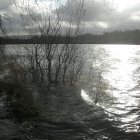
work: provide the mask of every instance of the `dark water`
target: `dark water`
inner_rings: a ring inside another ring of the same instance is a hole
[[[85,84],[81,84],[80,88],[75,89],[62,90],[58,91],[58,94],[53,94],[47,97],[45,93],[39,94],[37,88],[34,93],[36,102],[40,103],[40,109],[42,112],[42,117],[29,121],[24,122],[21,124],[17,123],[16,121],[9,118],[5,118],[6,111],[4,103],[4,98],[5,97],[1,96],[0,101],[0,110],[1,114],[0,125],[0,138],[15,139],[13,138],[22,139],[31,139],[36,140],[40,139],[65,140],[139,140],[140,138],[140,92],[139,81],[140,77],[139,73],[140,59],[140,45],[88,45],[84,46],[84,51],[86,50],[87,54],[86,59],[86,68],[90,69],[90,72],[85,74],[84,77],[81,77],[81,81],[86,80]],[[95,105],[96,94],[98,99]],[[87,72],[87,69],[84,70]]]

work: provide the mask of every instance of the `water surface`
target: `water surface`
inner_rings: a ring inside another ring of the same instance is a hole
[[[139,134],[140,130],[140,90],[139,86],[140,78],[140,45],[82,45],[81,50],[86,52],[86,60],[84,72],[84,76],[82,76],[81,81],[85,80],[85,84],[81,85],[77,90],[70,88],[70,90],[57,91],[61,93],[57,95],[53,94],[50,97],[44,93],[42,94],[38,94],[34,92],[36,100],[39,104],[43,111],[43,115],[46,119],[43,120],[37,119],[31,122],[25,122],[19,127],[22,128],[26,124],[31,125],[30,130],[23,132],[29,139],[52,139],[57,140],[61,139],[68,140],[91,140],[95,139],[100,140],[104,139],[117,140],[139,140],[140,138]],[[9,55],[14,54],[18,52],[23,55],[25,54],[24,50],[21,50],[19,46],[7,46],[7,52],[9,52]],[[18,134],[17,129],[15,123],[5,119],[4,124],[9,125],[9,129],[15,130],[14,135]],[[1,110],[5,111],[4,108],[3,96],[0,99],[0,106]],[[10,136],[12,134],[4,130],[0,132],[1,133],[5,133]],[[0,130],[3,129],[4,125],[1,125]],[[11,132],[13,131],[7,130]]]
[[[140,126],[139,113],[140,113],[139,109],[140,105],[139,106],[140,101],[139,74],[139,56],[140,46],[138,45],[97,45],[97,46],[99,50],[103,49],[107,55],[103,58],[101,56],[105,54],[100,53],[98,64],[98,66],[94,66],[92,67],[98,67],[99,70],[102,76],[104,81],[108,82],[108,86],[106,90],[105,88],[105,94],[109,95],[109,96],[113,97],[113,100],[106,102],[106,100],[98,103],[98,106],[102,107],[105,111],[108,116],[108,120],[111,121],[115,122],[115,126],[122,129],[126,132],[138,132],[140,131],[139,126]],[[90,97],[92,93],[89,92],[85,90],[82,90],[82,97],[85,98],[86,102],[89,100],[90,105],[92,101]],[[91,46],[94,50],[95,50],[93,46]],[[110,65],[106,65],[106,63],[108,64]],[[93,62],[94,64],[94,59]]]

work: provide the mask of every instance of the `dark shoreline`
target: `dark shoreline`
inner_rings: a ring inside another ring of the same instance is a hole
[[[126,42],[127,43],[119,42],[112,42],[114,43],[110,42],[107,42],[103,43],[105,42],[99,43],[85,43],[87,42],[83,43],[65,43],[61,42],[63,43],[60,42],[58,43],[53,43],[54,44],[59,44],[57,45],[66,44],[72,44],[83,45],[87,45],[85,44],[90,45],[94,45],[92,44],[97,45],[140,45],[140,43],[134,43],[136,42],[132,43]],[[6,42],[4,43],[0,43],[0,45],[22,45],[27,44],[31,45],[36,44],[49,44],[47,45],[51,44],[51,43],[37,42],[28,43],[24,42],[26,43],[22,42],[17,42],[19,43],[13,42]]]
[[[100,35],[96,35],[88,33],[74,36],[72,35],[67,36],[63,35],[59,35],[59,34],[55,36],[53,35],[28,35],[10,36],[0,36],[0,44],[121,44],[140,45],[140,30],[129,30],[127,31],[123,31],[105,32],[105,33]]]

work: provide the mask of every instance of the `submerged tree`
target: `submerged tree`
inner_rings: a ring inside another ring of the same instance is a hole
[[[21,20],[23,25],[25,25],[25,29],[33,39],[36,34],[40,42],[40,44],[27,45],[23,45],[23,50],[21,48],[21,52],[22,51],[25,50],[26,56],[24,54],[24,57],[20,57],[20,61],[17,63],[22,66],[22,70],[26,69],[26,72],[31,74],[31,81],[36,82],[42,83],[46,82],[50,84],[55,83],[55,84],[62,83],[68,83],[74,84],[78,79],[82,71],[84,64],[82,52],[80,46],[80,45],[72,44],[71,45],[69,40],[71,37],[75,37],[78,35],[81,21],[82,21],[81,14],[82,9],[83,11],[84,1],[85,0],[79,0],[76,6],[77,6],[75,13],[77,14],[77,19],[72,20],[72,18],[67,21],[65,19],[64,13],[59,9],[62,5],[61,1],[54,0],[56,7],[55,8],[51,5],[48,7],[49,11],[44,11],[40,6],[38,1],[34,0],[34,6],[41,12],[38,14],[36,13],[33,8],[29,1],[28,1],[25,5],[24,0],[23,0],[22,4],[24,3],[25,7],[21,7],[19,3],[15,0],[15,5],[21,16]],[[30,20],[28,21],[31,21],[27,24],[33,27],[29,30],[26,25],[27,23],[26,19],[26,15],[28,15]],[[58,44],[57,42],[59,38],[63,40],[64,44]],[[69,3],[69,0],[66,2]]]

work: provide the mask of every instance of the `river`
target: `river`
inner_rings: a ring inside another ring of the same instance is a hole
[[[139,110],[140,97],[139,78],[139,69],[140,59],[139,61],[140,46],[138,45],[100,45],[98,48],[99,50],[104,49],[107,54],[107,56],[101,59],[102,55],[101,53],[99,58],[98,65],[98,70],[99,68],[102,73],[103,77],[104,80],[108,82],[109,85],[105,93],[114,98],[113,101],[104,102],[104,100],[97,105],[104,109],[108,117],[108,120],[111,121],[115,122],[115,126],[121,129],[127,133],[128,132],[135,132],[139,133],[140,129],[139,127],[140,125],[139,115],[140,111]],[[83,95],[82,93],[83,100],[85,96],[86,103],[88,100],[90,105],[92,101],[90,98],[90,92],[88,95],[87,91],[83,90],[82,89]],[[106,63],[110,64],[106,66]]]
[[[86,85],[81,85],[80,89],[74,93],[73,90],[69,93],[65,95],[64,94],[48,99],[48,97],[45,98],[44,95],[40,95],[37,97],[37,101],[43,104],[44,115],[45,113],[45,109],[49,104],[49,114],[45,120],[38,119],[27,123],[30,127],[30,131],[28,130],[24,132],[24,135],[28,136],[29,139],[38,140],[44,139],[61,140],[140,140],[140,74],[140,45],[119,45],[84,45],[84,52],[86,49],[86,64],[90,70],[89,77],[89,81]],[[14,134],[20,133],[16,130],[19,126],[16,127],[14,122],[8,120],[0,126],[0,133],[6,133],[6,135],[11,135],[9,128],[12,129],[12,124],[15,130]],[[98,100],[95,105],[95,92],[98,92]],[[4,107],[3,106],[1,98],[0,108]],[[6,131],[6,125],[8,128]],[[46,103],[46,99],[48,102]]]

